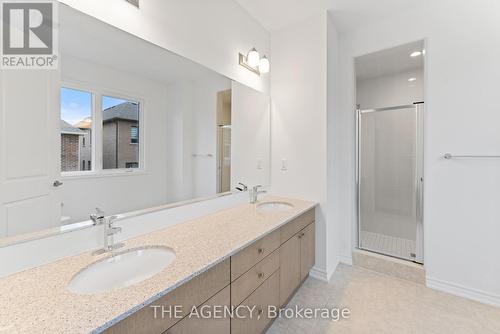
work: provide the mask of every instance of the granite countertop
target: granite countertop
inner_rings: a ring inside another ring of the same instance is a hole
[[[291,210],[280,212],[258,212],[253,204],[244,204],[220,211],[183,223],[127,240],[119,251],[144,246],[164,246],[175,250],[176,258],[168,267],[158,274],[140,283],[124,288],[108,292],[89,295],[81,295],[70,292],[67,288],[68,283],[79,271],[92,263],[110,255],[93,256],[91,251],[54,262],[0,279],[0,333],[73,333],[98,333],[166,294],[182,284],[226,259],[256,240],[273,231],[297,216],[314,207],[316,203],[287,198],[267,197],[263,201],[285,201],[295,205]]]

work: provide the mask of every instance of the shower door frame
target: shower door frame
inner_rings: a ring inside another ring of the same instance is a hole
[[[417,156],[415,170],[415,176],[416,222],[416,251],[414,262],[424,264],[424,246],[423,195],[424,177],[423,173],[424,159],[424,102],[417,102],[412,105],[406,105],[362,110],[359,104],[357,105],[356,114],[356,201],[357,210],[356,212],[357,242],[357,248],[360,249],[388,256],[394,257],[393,255],[387,254],[369,249],[364,249],[361,244],[361,180],[360,176],[361,170],[361,114],[368,113],[390,111],[400,110],[405,111],[409,109],[415,110],[416,124],[416,152]]]

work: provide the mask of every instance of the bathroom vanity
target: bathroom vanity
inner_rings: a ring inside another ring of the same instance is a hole
[[[314,203],[299,200],[268,197],[265,202],[285,202],[291,205],[285,210],[272,210],[252,204],[243,204],[126,241],[125,246],[118,253],[139,248],[164,247],[172,250],[176,257],[164,270],[144,281],[119,289],[95,293],[76,293],[67,287],[74,277],[96,262],[109,260],[115,254],[94,255],[90,252],[65,259],[0,279],[0,304],[9,306],[10,314],[0,314],[0,327],[14,329],[16,333],[188,333],[261,333],[272,324],[273,319],[268,318],[267,306],[279,307],[286,304],[307,276],[314,263],[315,225]],[[243,317],[200,318],[188,316],[195,306],[200,311],[204,306],[249,306],[240,310]]]
[[[308,274],[314,263],[314,208],[295,218],[281,227],[264,236],[230,257],[154,302],[109,328],[103,333],[170,333],[174,334],[189,333],[211,333],[215,334],[232,333],[260,333],[270,325],[273,319],[268,319],[267,306],[279,307],[285,305]],[[189,317],[192,308],[203,305],[234,306],[244,305],[250,308],[242,308],[242,312],[255,307],[253,314],[240,319],[200,319],[196,317]],[[173,305],[182,305],[182,320],[168,314]],[[165,314],[159,317],[162,309]],[[157,316],[155,320],[155,307]]]

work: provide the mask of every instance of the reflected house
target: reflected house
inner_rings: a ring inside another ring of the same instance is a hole
[[[103,169],[126,168],[139,168],[139,106],[137,102],[130,102],[128,101],[103,110]]]
[[[84,119],[76,124],[74,126],[82,131],[83,135],[80,141],[80,170],[84,171],[87,170],[92,170],[92,159],[91,161],[92,153],[92,119],[93,118],[89,117]]]
[[[63,120],[60,120],[61,148],[61,171],[65,172],[70,171],[79,171],[79,162],[81,157],[80,148],[82,139],[84,135],[84,132],[78,128],[70,124]]]

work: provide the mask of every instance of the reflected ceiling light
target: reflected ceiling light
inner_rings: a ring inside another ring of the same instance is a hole
[[[254,46],[246,55],[239,53],[239,64],[249,70],[259,75],[262,73],[268,73],[270,69],[270,63],[266,55],[261,58],[259,53]]]
[[[270,69],[270,63],[267,57],[265,56],[263,56],[260,60],[259,67],[259,71],[262,73],[268,73]]]
[[[412,57],[417,57],[422,55],[422,52],[420,51],[416,51],[412,53],[409,55]]]
[[[417,78],[413,77],[408,79],[409,82],[413,82],[417,80]]]

